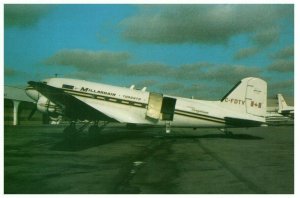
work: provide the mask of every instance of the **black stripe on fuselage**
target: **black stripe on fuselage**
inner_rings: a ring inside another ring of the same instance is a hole
[[[225,120],[224,119],[210,116],[199,114],[189,112],[180,110],[175,110],[175,114],[188,117],[204,120],[214,122],[225,124]]]

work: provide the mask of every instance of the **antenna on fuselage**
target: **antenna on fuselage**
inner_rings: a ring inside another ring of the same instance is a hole
[[[56,79],[58,76],[60,76],[64,75],[62,74],[55,73],[54,75]]]

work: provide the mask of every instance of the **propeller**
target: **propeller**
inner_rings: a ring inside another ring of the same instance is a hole
[[[28,120],[31,120],[32,117],[35,113],[37,109],[37,107],[36,107],[34,108],[33,108],[28,117]]]

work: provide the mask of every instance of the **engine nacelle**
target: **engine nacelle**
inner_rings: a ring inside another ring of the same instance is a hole
[[[59,106],[52,102],[47,98],[44,96],[40,96],[37,103],[37,109],[43,113],[47,114],[51,116],[56,117],[63,114],[62,110]]]

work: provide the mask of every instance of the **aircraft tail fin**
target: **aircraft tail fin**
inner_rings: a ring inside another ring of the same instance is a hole
[[[257,78],[252,77],[248,77],[243,79],[234,86],[221,100],[221,104],[231,111],[238,113],[246,114],[250,117],[255,118],[264,122],[266,113],[267,103],[267,84],[264,80]]]
[[[279,106],[278,112],[281,112],[284,108],[288,106],[285,100],[282,95],[283,94],[277,94],[278,102],[278,106],[279,104],[278,108]]]

